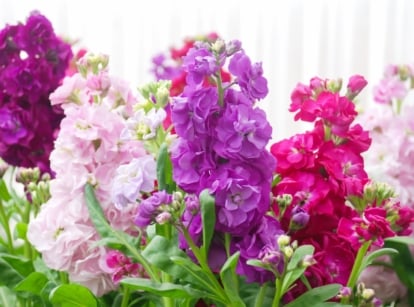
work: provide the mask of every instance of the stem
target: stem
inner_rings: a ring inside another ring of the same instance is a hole
[[[4,202],[0,201],[0,221],[5,231],[7,239],[7,248],[10,254],[14,254],[14,250],[13,241],[10,228],[9,222],[6,214],[4,208],[3,203]]]
[[[69,282],[68,276],[66,272],[60,271],[59,270],[59,275],[61,283],[64,284],[68,284]]]
[[[170,240],[172,236],[172,228],[171,224],[166,224],[163,229],[164,231],[164,236],[168,239]],[[174,307],[175,305],[175,303],[174,298],[170,297],[163,297],[164,307]],[[173,280],[172,276],[164,272],[161,272],[161,278],[162,282],[172,282]]]
[[[31,205],[32,204],[27,201],[25,203],[25,209],[23,213],[22,220],[26,225],[28,225],[30,220]],[[24,254],[27,258],[31,259],[32,253],[32,247],[29,241],[28,240],[26,235],[25,234],[24,241]]]
[[[254,307],[262,307],[263,305],[264,298],[268,285],[268,283],[264,283],[260,288],[258,295],[257,295]]]
[[[203,270],[209,277],[212,282],[212,287],[213,285],[214,289],[222,301],[227,304],[229,300],[224,290],[217,280],[215,276],[212,272],[207,262],[200,250],[195,244],[188,232],[187,228],[183,227],[182,232],[190,248],[197,260]],[[231,303],[230,301],[230,305],[231,307]]]
[[[230,249],[231,237],[229,233],[225,233],[224,235],[225,243],[225,249],[227,258],[231,257],[230,256]]]
[[[367,241],[362,245],[358,251],[349,279],[347,285],[349,288],[353,289],[356,283],[362,268],[361,267],[362,261],[372,242],[373,241]]]
[[[128,287],[123,287],[123,294],[122,298],[121,307],[128,307],[130,295],[130,291]]]
[[[279,307],[281,297],[282,293],[281,294],[282,286],[282,282],[283,278],[276,278],[275,293],[274,298],[272,303],[272,307]]]

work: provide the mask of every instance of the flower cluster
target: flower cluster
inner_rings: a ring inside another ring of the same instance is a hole
[[[378,306],[392,302],[374,290],[375,283],[364,276],[376,259],[398,255],[396,248],[385,248],[395,237],[406,243],[414,217],[414,210],[399,199],[388,185],[372,180],[365,168],[364,155],[369,151],[372,141],[368,131],[356,121],[358,115],[354,100],[368,83],[361,75],[350,76],[343,94],[342,81],[313,77],[308,84],[298,83],[291,95],[290,109],[295,119],[313,123],[313,128],[286,139],[271,142],[272,128],[259,102],[268,95],[268,85],[261,62],[252,62],[239,40],[225,41],[216,35],[186,40],[184,48],[171,49],[170,62],[163,54],[153,59],[155,81],[139,88],[140,98],[125,81],[109,74],[108,56],[87,54],[79,58],[77,67],[50,96],[51,106],[62,108],[64,116],[50,158],[51,168],[55,175],[39,209],[30,221],[24,234],[35,250],[30,255],[32,261],[43,262],[53,273],[33,272],[40,264],[27,269],[32,275],[20,277],[16,289],[58,305],[68,298],[80,304],[104,305],[110,300],[114,305],[167,306],[300,306],[337,303],[355,307]],[[63,285],[49,279],[55,271],[61,272]],[[30,176],[23,174],[18,179],[29,187]],[[392,300],[396,300],[407,294],[403,288]],[[5,258],[0,255],[0,263],[16,263]]]
[[[388,183],[394,188],[397,195],[402,202],[412,206],[414,205],[414,172],[406,165],[411,165],[414,155],[414,124],[412,119],[414,114],[414,92],[412,89],[414,85],[414,67],[410,65],[388,65],[385,70],[383,79],[374,87],[374,103],[368,105],[361,110],[357,120],[369,130],[373,143],[371,149],[366,153],[365,158],[367,170],[371,177],[377,180],[381,180]]]
[[[8,163],[15,166],[32,167],[37,166],[44,172],[50,171],[49,164],[49,155],[53,147],[53,143],[63,115],[60,108],[50,106],[49,95],[59,86],[72,57],[72,51],[71,46],[56,35],[49,20],[38,12],[32,12],[24,24],[7,25],[0,33],[0,156]]]
[[[108,59],[104,56],[96,56],[89,54],[80,59],[78,63],[80,72],[64,79],[63,83],[50,97],[52,105],[61,105],[65,115],[53,150],[50,155],[51,167],[56,177],[50,184],[51,199],[42,206],[40,213],[31,221],[28,233],[29,240],[42,255],[46,265],[56,270],[68,272],[70,280],[86,285],[99,296],[115,288],[110,268],[106,265],[106,258],[109,251],[101,246],[93,246],[100,239],[89,217],[83,190],[85,183],[92,182],[96,187],[96,193],[105,214],[110,222],[111,227],[127,232],[134,232],[133,219],[135,208],[130,206],[119,211],[111,201],[110,193],[116,170],[119,165],[128,163],[131,169],[135,160],[149,162],[141,142],[122,142],[121,133],[126,126],[125,116],[131,113],[136,100],[126,81],[110,76],[107,67]],[[136,189],[142,188],[135,180]],[[115,282],[120,278],[114,278]]]

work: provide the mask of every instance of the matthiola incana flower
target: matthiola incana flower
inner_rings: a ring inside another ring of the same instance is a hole
[[[387,183],[374,181],[366,170],[365,155],[371,148],[372,136],[362,123],[355,122],[358,115],[354,100],[368,83],[362,75],[352,75],[344,86],[341,79],[312,78],[308,84],[299,83],[292,93],[290,109],[295,119],[313,124],[310,129],[282,140],[272,140],[272,128],[259,102],[268,94],[268,85],[261,62],[252,62],[240,40],[226,42],[217,36],[186,41],[183,48],[173,49],[168,57],[160,55],[153,59],[155,81],[139,87],[137,94],[132,91],[127,82],[109,74],[109,58],[104,55],[87,53],[77,61],[78,71],[65,78],[62,84],[50,95],[51,105],[62,108],[64,116],[49,159],[54,178],[40,178],[40,172],[20,172],[17,178],[27,196],[25,204],[35,204],[32,218],[25,229],[24,222],[16,226],[16,237],[24,241],[24,251],[29,260],[0,255],[0,277],[4,270],[15,292],[23,292],[21,299],[33,299],[32,303],[63,304],[68,300],[75,305],[166,306],[272,306],[343,305],[357,307],[379,306],[403,300],[410,302],[410,279],[404,277],[410,265],[408,244],[414,243],[411,237],[414,211]],[[6,143],[25,142],[31,131],[25,128],[27,115],[9,108],[0,114],[0,132]],[[0,224],[16,213],[2,210],[15,201],[14,194],[4,190],[4,180],[0,178]],[[402,280],[389,283],[399,288],[394,291],[382,291],[383,278],[374,279],[371,272],[386,272],[390,269]],[[0,250],[14,251],[13,232],[5,226],[4,238],[0,232]],[[409,141],[398,152],[407,167],[412,156]],[[410,181],[408,166],[397,179]],[[374,270],[374,265],[384,265],[388,269]],[[5,296],[11,291],[0,291]]]
[[[38,166],[42,172],[50,172],[49,157],[63,115],[60,107],[52,106],[48,96],[57,88],[64,77],[66,70],[73,55],[70,45],[57,36],[49,20],[39,12],[33,11],[24,23],[13,25],[6,25],[0,32],[0,152],[0,157],[13,166],[32,167]]]

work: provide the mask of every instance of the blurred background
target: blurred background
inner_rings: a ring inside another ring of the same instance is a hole
[[[303,124],[293,121],[293,116],[288,111],[291,91],[298,82],[306,83],[314,76],[325,78],[342,78],[345,84],[352,74],[361,74],[369,81],[368,86],[360,96],[361,103],[370,103],[372,99],[372,87],[381,79],[386,64],[403,64],[414,63],[414,0],[257,0],[253,1],[225,0],[196,1],[192,0],[155,0],[147,1],[119,0],[115,1],[75,0],[0,0],[0,26],[24,21],[32,10],[38,10],[50,20],[59,35],[79,40],[77,47],[84,47],[93,52],[101,52],[110,55],[110,68],[112,73],[127,80],[134,87],[154,79],[150,72],[152,58],[156,53],[165,52],[172,46],[180,46],[186,37],[215,32],[226,40],[239,39],[253,62],[262,62],[265,76],[268,80],[269,96],[259,104],[266,111],[273,128],[273,136],[276,141],[307,128]]]

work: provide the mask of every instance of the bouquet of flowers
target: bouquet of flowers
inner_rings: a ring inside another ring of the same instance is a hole
[[[361,273],[381,256],[399,256],[398,244],[414,243],[409,237],[414,211],[394,197],[394,191],[387,185],[371,180],[366,171],[362,154],[369,149],[371,142],[368,132],[354,122],[357,114],[353,100],[368,82],[360,75],[351,76],[343,94],[341,80],[329,80],[316,77],[307,84],[299,83],[292,93],[290,111],[295,113],[295,119],[314,123],[314,129],[271,144],[272,128],[259,104],[268,94],[268,86],[261,63],[252,62],[239,40],[225,41],[217,37],[209,40],[195,40],[180,58],[178,67],[185,75],[183,89],[171,94],[172,80],[165,76],[143,86],[135,94],[127,82],[110,74],[108,56],[88,53],[78,60],[78,72],[66,77],[61,85],[49,96],[52,106],[61,106],[64,115],[49,160],[55,178],[41,181],[35,172],[24,173],[21,180],[28,188],[27,202],[41,202],[21,233],[27,253],[18,257],[8,254],[0,255],[0,273],[8,296],[13,290],[20,305],[36,304],[70,306],[332,306],[385,306],[394,302],[381,302],[374,290],[360,281]],[[0,179],[1,205],[14,198],[4,181]]]

